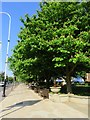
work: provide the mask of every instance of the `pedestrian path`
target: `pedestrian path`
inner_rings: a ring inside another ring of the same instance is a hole
[[[53,102],[50,100],[49,99],[45,99],[41,98],[38,94],[34,93],[34,91],[30,90],[26,85],[22,84],[21,84],[17,86],[5,99],[0,102],[0,119],[3,118],[88,118],[88,114],[86,114],[77,110],[70,106],[66,104],[62,103],[57,103]]]

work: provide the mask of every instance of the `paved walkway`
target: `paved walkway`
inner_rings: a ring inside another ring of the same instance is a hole
[[[35,92],[27,88],[28,87],[23,84],[21,84],[17,86],[5,99],[0,102],[0,107],[1,105],[0,112],[0,119],[3,118],[88,118],[88,105],[85,106],[81,105],[77,110],[74,106],[73,108],[73,104],[70,104],[70,107],[69,104],[65,103],[58,103],[52,102],[52,101],[48,99],[44,99],[39,96],[37,95],[39,94],[33,93]],[[83,107],[85,107],[85,112],[80,109],[83,109],[84,111]]]

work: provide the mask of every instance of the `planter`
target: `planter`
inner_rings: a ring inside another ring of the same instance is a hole
[[[44,98],[49,98],[49,89],[43,88],[45,89],[41,89],[39,92],[39,95],[43,97]]]
[[[36,87],[35,86],[34,90],[37,94],[38,92],[38,88]]]
[[[59,92],[61,87],[50,87],[51,91],[54,93],[58,93]]]

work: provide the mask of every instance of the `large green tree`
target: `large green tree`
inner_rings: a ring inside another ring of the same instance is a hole
[[[47,79],[47,84],[51,77],[59,76],[60,75],[66,79],[67,85],[67,92],[72,92],[71,85],[71,77],[80,74],[90,71],[90,19],[90,2],[86,3],[70,2],[49,2],[42,4],[44,3],[40,3],[41,11],[37,11],[37,15],[35,15],[31,17],[28,15],[24,16],[27,18],[23,19],[21,18],[22,23],[23,22],[24,26],[21,30],[18,36],[20,39],[18,42],[17,46],[13,49],[13,54],[10,59],[10,66],[14,73],[18,76],[22,78],[25,77],[27,80],[31,78],[37,79],[37,75],[39,79]]]

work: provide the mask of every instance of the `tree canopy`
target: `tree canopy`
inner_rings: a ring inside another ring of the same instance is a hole
[[[56,77],[61,76],[65,78],[67,83],[67,92],[72,92],[71,87],[71,77],[80,74],[78,75],[83,75],[83,73],[90,72],[90,2],[82,3],[84,2],[78,3],[80,2],[48,2],[46,3],[40,3],[41,10],[36,12],[38,13],[36,14],[31,17],[27,14],[25,15],[25,19],[21,18],[21,22],[23,23],[24,27],[21,27],[21,29],[19,35],[18,34],[19,39],[18,43],[13,50],[13,54],[12,55],[9,59],[10,63],[10,67],[14,74],[21,79],[28,80],[35,80],[37,79],[42,80],[46,79],[48,83],[51,77]]]

